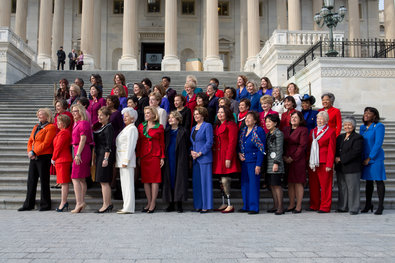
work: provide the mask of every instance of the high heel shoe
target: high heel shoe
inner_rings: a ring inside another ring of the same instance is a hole
[[[95,213],[104,213],[108,212],[108,213],[112,211],[113,207],[113,204],[110,204],[106,209],[101,211],[100,209],[95,211]]]
[[[140,211],[143,213],[149,212],[148,211],[149,209],[148,208],[144,208]]]
[[[63,212],[65,208],[67,212],[68,210],[69,205],[67,201],[61,209],[60,210],[57,206],[56,211],[59,212]]]
[[[154,213],[156,208],[156,206],[154,209],[146,211],[148,212],[146,213]]]
[[[71,210],[71,213],[79,213],[86,207],[86,203],[81,204],[83,205],[77,207],[76,205],[75,209]]]
[[[382,215],[384,208],[385,207],[378,207],[378,209],[373,213],[376,215]]]
[[[372,213],[373,211],[373,204],[369,205],[371,206],[365,206],[365,207],[362,211],[361,209],[361,213],[365,213],[369,212],[370,209]]]
[[[292,212],[296,209],[296,205],[295,207],[291,208],[285,210],[285,212]]]

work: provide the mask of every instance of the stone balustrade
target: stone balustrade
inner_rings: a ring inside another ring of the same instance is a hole
[[[36,62],[36,53],[26,44],[24,40],[17,35],[7,27],[0,27],[0,43],[10,43],[13,45],[20,51],[28,57],[33,61]]]

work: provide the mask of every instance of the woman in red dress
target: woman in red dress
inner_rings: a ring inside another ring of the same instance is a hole
[[[281,117],[280,128],[279,126],[280,131],[284,131],[284,128],[288,126],[290,126],[290,122],[292,113],[296,111],[296,103],[295,99],[291,96],[287,96],[284,100],[284,106],[287,111],[283,113],[282,113]]]
[[[138,126],[139,136],[137,146],[137,155],[141,169],[141,180],[144,185],[145,192],[147,199],[147,204],[141,212],[154,213],[156,206],[156,201],[161,180],[161,168],[164,164],[165,153],[164,132],[163,126],[159,124],[159,116],[155,107],[148,106],[144,108],[144,115],[145,121]]]
[[[234,208],[230,202],[230,191],[231,177],[240,171],[240,165],[237,159],[237,153],[236,148],[237,144],[238,130],[237,124],[234,122],[234,118],[231,110],[225,106],[220,106],[217,115],[217,120],[215,124],[214,131],[213,161],[213,173],[219,177],[222,196],[222,205],[217,210],[223,213],[229,213],[234,212]],[[226,197],[227,199],[227,204],[224,203]]]
[[[335,99],[335,98],[334,94],[330,93],[325,93],[321,96],[322,104],[323,108],[318,110],[320,111],[324,111],[328,113],[329,117],[328,126],[336,131],[336,137],[340,135],[342,127],[342,121],[341,114],[340,110],[334,107],[333,106]]]
[[[71,133],[69,129],[68,129],[71,124],[71,118],[67,115],[59,115],[57,119],[57,128],[60,130],[55,137],[53,141],[54,149],[52,158],[51,163],[55,166],[57,173],[57,184],[61,184],[61,203],[56,209],[57,212],[63,212],[65,208],[67,211],[69,205],[67,201],[68,194],[69,190],[69,184],[71,181],[71,165],[73,160],[71,153]]]
[[[286,172],[288,180],[288,192],[290,203],[286,212],[301,213],[304,190],[303,184],[306,182],[306,163],[308,140],[308,130],[305,123],[302,112],[296,111],[291,116],[291,126],[285,127],[283,134],[284,134],[284,155],[283,157],[286,168]],[[296,199],[296,206],[295,203],[295,197]]]
[[[317,211],[320,213],[329,213],[331,208],[332,196],[333,166],[335,157],[336,139],[336,133],[334,129],[330,128],[328,124],[329,119],[328,112],[322,111],[317,114],[317,127],[310,132],[309,140],[310,150],[309,167],[310,203],[309,211]]]

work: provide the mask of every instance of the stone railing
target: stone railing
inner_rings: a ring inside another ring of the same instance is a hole
[[[36,53],[17,35],[7,27],[0,27],[0,43],[10,43],[23,53],[33,61],[36,62]]]
[[[275,45],[301,45],[310,46],[316,43],[321,40],[329,39],[329,32],[325,31],[305,31],[307,30],[299,31],[275,30],[269,40],[266,41],[264,46],[261,50],[258,55],[258,60],[264,57],[271,49]],[[344,32],[334,32],[334,40],[338,41],[343,40],[344,36]]]

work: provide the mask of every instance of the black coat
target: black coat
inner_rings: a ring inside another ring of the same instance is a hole
[[[174,194],[174,202],[187,200],[188,194],[188,177],[189,155],[190,140],[189,139],[189,132],[183,126],[179,126],[176,139],[176,174]],[[165,202],[170,202],[172,198],[170,176],[170,172],[169,159],[165,157],[165,164],[162,171],[163,177],[163,184],[162,197]],[[170,141],[170,134],[171,128],[170,126],[165,129],[165,152],[167,156],[168,149]]]
[[[336,142],[336,153],[335,157],[340,157],[340,161],[335,167],[336,171],[346,173],[344,174],[350,173],[354,173],[361,172],[362,166],[363,142],[363,137],[359,134],[353,131],[349,137],[346,141],[344,141],[346,134],[344,133],[338,136]]]

